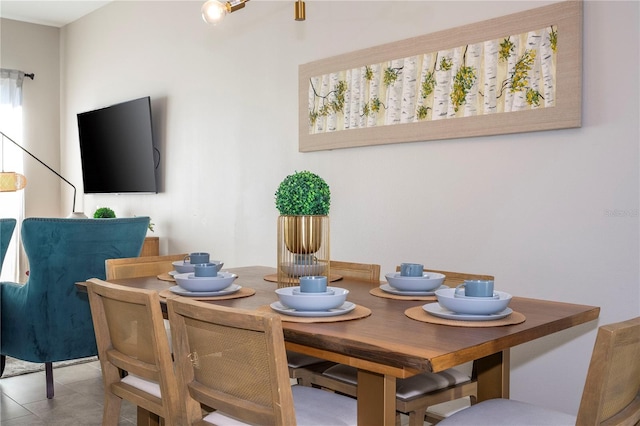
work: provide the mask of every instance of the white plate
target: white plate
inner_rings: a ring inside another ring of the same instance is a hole
[[[196,292],[188,291],[184,289],[179,286],[172,286],[169,290],[173,293],[183,296],[190,297],[204,297],[221,296],[235,293],[241,289],[241,285],[233,284],[228,287],[219,291],[205,292]]]
[[[485,321],[496,320],[504,318],[511,314],[513,312],[511,308],[507,308],[495,314],[482,315],[462,314],[453,312],[441,306],[437,301],[433,303],[425,304],[422,308],[428,313],[437,317],[454,320],[477,321]]]
[[[346,302],[342,305],[337,308],[332,309],[323,311],[299,311],[295,309],[287,307],[279,302],[274,302],[269,305],[273,310],[279,313],[292,316],[305,317],[329,317],[342,315],[350,312],[354,310],[356,306],[353,302]]]
[[[171,270],[168,274],[172,277],[176,277],[174,276],[180,273],[174,270],[172,272]]]
[[[429,291],[405,291],[399,290],[393,287],[389,284],[383,284],[379,286],[384,292],[396,295],[409,296],[435,296],[435,291],[441,289],[450,287],[443,285],[436,289]]]

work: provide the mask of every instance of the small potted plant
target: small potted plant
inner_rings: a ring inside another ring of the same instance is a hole
[[[278,222],[278,285],[297,284],[297,277],[304,275],[328,275],[329,243],[329,228],[328,215],[330,207],[330,189],[327,183],[320,176],[308,171],[300,171],[286,177],[280,184],[275,194],[275,203],[280,215]],[[321,264],[318,259],[325,260]]]
[[[111,209],[107,207],[102,207],[97,209],[94,213],[93,217],[96,218],[114,218],[116,217],[115,212]]]

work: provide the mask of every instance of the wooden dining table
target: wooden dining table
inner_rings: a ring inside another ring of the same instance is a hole
[[[352,366],[358,368],[358,424],[367,426],[382,425],[395,425],[396,380],[425,372],[439,372],[474,360],[477,373],[478,400],[509,396],[509,360],[510,348],[597,319],[599,314],[599,307],[528,298],[514,297],[508,306],[525,317],[524,322],[513,325],[473,328],[434,324],[415,320],[405,314],[405,310],[428,303],[423,301],[390,299],[371,295],[370,290],[376,285],[368,282],[345,278],[330,284],[349,290],[347,300],[370,310],[370,315],[359,319],[331,322],[291,322],[283,315],[284,336],[287,349]],[[275,290],[278,285],[263,278],[276,273],[274,268],[258,266],[227,269],[239,276],[235,283],[243,287],[255,289],[255,294],[249,297],[215,301],[209,303],[244,309],[263,309],[278,300]],[[176,284],[153,277],[110,280],[118,284],[161,291]],[[84,283],[77,283],[81,289]]]

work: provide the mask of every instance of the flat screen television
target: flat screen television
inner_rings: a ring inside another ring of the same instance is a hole
[[[150,97],[143,97],[102,108],[77,114],[82,170],[85,194],[96,193],[157,193],[156,170],[154,151]]]

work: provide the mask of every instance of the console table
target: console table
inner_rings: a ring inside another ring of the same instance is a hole
[[[151,256],[159,256],[159,237],[146,237],[143,244],[142,251],[141,249],[140,257]]]

